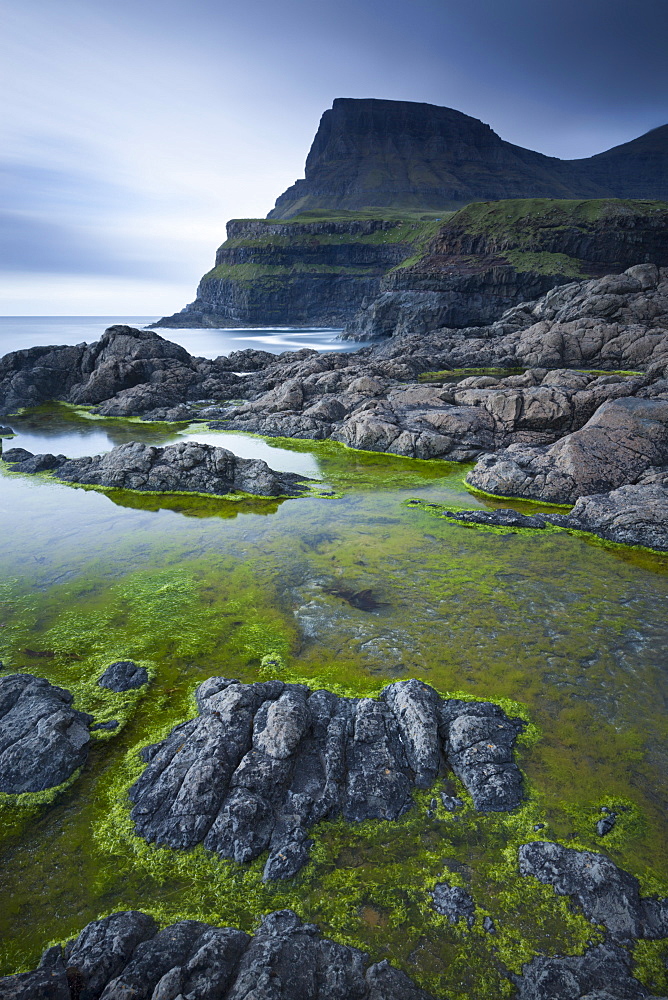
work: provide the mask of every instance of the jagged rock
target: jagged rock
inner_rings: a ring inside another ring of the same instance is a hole
[[[98,684],[115,692],[120,692],[139,688],[148,683],[148,673],[145,667],[138,665],[132,661],[118,661],[109,665],[98,680]]]
[[[0,679],[0,791],[6,793],[36,792],[60,785],[86,762],[90,738],[89,729],[94,717],[72,709],[73,696],[66,690],[52,685],[47,681],[29,674],[13,674]]]
[[[622,941],[639,938],[657,939],[668,935],[668,899],[641,898],[639,884],[636,878],[619,868],[606,856],[587,851],[579,851],[550,842],[536,841],[522,845],[519,849],[519,870],[522,875],[533,875],[542,882],[552,885],[557,893],[570,896],[578,901],[586,917],[591,921],[605,926],[611,939]]]
[[[470,894],[460,887],[452,885],[446,881],[436,884],[431,892],[433,908],[440,914],[448,917],[451,923],[455,924],[462,917],[467,923],[471,928],[475,920],[475,904]]]
[[[137,911],[118,913],[87,925],[75,941],[47,950],[38,971],[0,978],[0,1000],[180,1000],[250,1000],[368,1000],[430,1000],[430,996],[416,986],[405,974],[385,961],[369,966],[368,956],[357,949],[322,938],[316,926],[302,923],[293,911],[283,910],[266,915],[253,937],[235,928],[219,928],[194,921],[183,921],[158,930],[152,918]]]
[[[624,948],[606,943],[587,949],[582,956],[566,957],[551,957],[539,956],[523,966],[522,976],[512,976],[517,986],[517,1000],[649,1000],[652,996],[646,988],[632,976],[630,955]],[[667,1000],[658,996],[655,1000]]]
[[[298,486],[305,478],[295,474],[274,472],[263,460],[239,458],[226,449],[188,441],[161,448],[132,441],[118,446],[105,455],[72,459],[48,456],[48,468],[56,470],[59,479],[69,482],[142,491],[171,492],[194,492],[222,495],[234,492],[244,492],[262,496],[297,496],[304,492]],[[20,449],[12,449],[2,456],[5,462],[11,463],[14,471],[30,473],[36,471],[35,464],[44,466],[44,456],[32,456]]]
[[[607,492],[623,485],[636,482],[649,467],[668,464],[668,400],[624,397],[604,403],[581,429],[563,438],[549,448],[537,448],[516,444],[494,454],[483,456],[467,477],[467,481],[486,492],[565,504],[574,503],[580,497]]]
[[[412,807],[411,789],[433,783],[442,765],[443,753],[470,792],[477,810],[492,811],[513,809],[521,800],[521,775],[512,757],[512,746],[523,725],[492,704],[441,700],[434,690],[416,679],[387,686],[378,700],[340,698],[325,690],[314,691],[276,680],[248,685],[222,678],[211,678],[197,689],[199,717],[177,726],[163,742],[144,750],[147,768],[130,791],[134,827],[146,840],[184,849],[201,842],[219,855],[240,862],[252,860],[268,849],[264,880],[292,876],[308,861],[308,829],[322,818],[342,815],[346,820],[395,819]]]

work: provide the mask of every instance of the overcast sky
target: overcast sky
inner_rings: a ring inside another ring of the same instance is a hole
[[[555,156],[584,158],[668,122],[668,5],[651,0],[433,0],[187,0],[0,0],[0,87],[2,92],[0,163],[0,314],[147,315],[171,313],[193,299],[198,279],[211,266],[228,218],[265,216],[279,194],[299,177],[320,117],[335,97],[370,97],[427,102],[452,107],[485,121],[506,140]]]

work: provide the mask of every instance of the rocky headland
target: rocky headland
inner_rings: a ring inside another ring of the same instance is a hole
[[[414,679],[385,687],[379,699],[349,699],[276,680],[248,685],[214,676],[199,687],[196,694],[199,717],[176,727],[164,741],[143,751],[146,769],[130,791],[135,830],[148,841],[183,849],[200,843],[222,857],[247,863],[268,850],[264,880],[291,878],[309,860],[309,828],[322,819],[342,816],[348,821],[397,818],[413,806],[412,789],[430,787],[447,764],[470,792],[476,809],[483,812],[513,810],[522,800],[522,780],[511,749],[524,725],[491,703],[442,700],[434,689]]]
[[[0,455],[13,471],[29,474],[51,471],[59,480],[84,485],[152,492],[189,492],[223,496],[235,493],[244,493],[265,497],[292,497],[304,494],[304,477],[295,474],[274,472],[262,459],[242,459],[226,449],[195,442],[182,442],[162,448],[129,441],[100,456],[67,459],[64,455],[41,454],[34,455],[21,448],[10,449]]]

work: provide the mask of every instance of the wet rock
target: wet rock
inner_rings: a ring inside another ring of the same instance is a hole
[[[50,453],[35,455],[21,448],[15,448],[4,451],[1,456],[3,461],[12,464],[12,471],[27,473],[36,473],[55,470],[67,461],[66,456],[62,455],[55,456]]]
[[[643,938],[655,939],[668,935],[668,900],[641,898],[639,884],[633,876],[618,868],[607,856],[587,851],[580,851],[549,842],[536,841],[519,847],[519,870],[522,875],[532,875],[542,882],[552,885],[558,894],[571,896],[579,903],[586,917],[591,921],[605,926],[611,939],[621,941]]]
[[[541,529],[545,527],[545,520],[539,515],[524,515],[509,509],[500,509],[493,511],[464,511],[456,512],[444,510],[441,516],[465,524],[470,524],[517,528],[534,528]]]
[[[67,482],[152,492],[193,492],[217,495],[242,492],[263,496],[298,496],[304,491],[298,487],[304,478],[295,474],[274,472],[263,460],[239,458],[228,450],[194,442],[182,442],[162,448],[133,441],[116,447],[103,456],[69,459],[59,456],[56,467],[58,478]],[[22,457],[13,467],[16,471],[27,472],[42,471],[33,467],[35,463],[43,465],[44,456],[31,456],[27,459]],[[16,449],[2,455],[5,462],[13,462]]]
[[[462,781],[471,795],[476,809],[483,812],[510,810],[521,801],[521,774],[514,762],[512,749],[516,738],[523,728],[521,720],[508,718],[498,706],[490,703],[449,700],[442,703],[442,717],[441,730],[444,740],[447,759],[454,772]]]
[[[37,792],[59,785],[72,775],[87,759],[90,738],[89,729],[94,717],[72,709],[73,696],[66,690],[52,685],[47,681],[29,674],[13,674],[0,679],[0,791],[7,793]]]
[[[15,436],[15,431],[10,427],[6,425],[0,424],[0,438],[6,438]]]
[[[122,911],[88,924],[77,938],[67,944],[63,950],[63,960],[69,977],[78,979],[78,1000],[97,1000],[109,981],[116,978],[129,963],[138,945],[156,935],[158,928],[153,918],[138,911]]]
[[[589,949],[581,956],[567,957],[551,957],[539,956],[523,966],[522,976],[512,976],[517,986],[517,1000],[648,1000],[651,996],[646,987],[632,976],[631,957],[624,948],[606,943]]]
[[[602,837],[609,833],[615,826],[617,817],[615,813],[610,813],[597,821],[596,828],[597,834]]]
[[[496,933],[496,926],[492,918],[488,915],[483,918],[483,928],[486,932],[491,934]]]
[[[223,678],[210,678],[197,689],[199,717],[177,726],[163,742],[144,750],[146,769],[130,791],[136,831],[147,840],[183,849],[199,843],[223,857],[246,863],[268,850],[264,879],[291,877],[308,861],[308,829],[322,818],[341,815],[350,822],[373,818],[393,821],[413,806],[412,788],[431,785],[442,767],[444,753],[473,796],[477,809],[513,809],[521,799],[521,775],[512,758],[512,745],[522,725],[491,704],[444,701],[429,687],[416,679],[387,686],[378,699],[348,699],[275,680],[248,685]],[[481,744],[476,761],[472,742]]]
[[[475,904],[470,894],[460,887],[451,885],[447,882],[436,883],[431,894],[433,908],[440,914],[448,917],[451,923],[455,924],[462,917],[471,928],[475,920]]]
[[[139,688],[148,683],[148,673],[145,667],[138,665],[132,661],[118,661],[109,665],[98,680],[98,685],[116,692],[121,692]]]
[[[453,812],[462,808],[464,804],[462,799],[456,796],[447,795],[446,793],[442,792],[440,796],[443,805],[446,810]]]
[[[609,492],[580,498],[564,522],[564,526],[586,531],[613,542],[621,544],[642,546],[660,551],[668,551],[668,466],[648,468],[635,484],[622,486]]]
[[[106,722],[96,723],[90,727],[91,731],[99,731],[97,730],[106,731],[104,730],[110,731],[114,730],[118,728],[119,724],[118,720],[110,720]]]
[[[182,921],[158,931],[152,918],[139,912],[117,913],[86,926],[77,939],[64,947],[49,948],[38,971],[0,978],[0,999],[5,1000],[87,1000],[180,1000],[187,997],[205,1000],[315,1000],[430,1000],[429,995],[417,987],[406,975],[385,961],[369,966],[366,953],[321,937],[315,925],[303,924],[293,911],[283,910],[266,915],[253,937],[233,928],[219,928],[193,921]]]

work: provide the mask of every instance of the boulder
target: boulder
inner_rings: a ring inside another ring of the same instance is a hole
[[[47,681],[29,674],[14,674],[0,678],[0,792],[16,794],[42,791],[61,784],[86,762],[90,739],[89,729],[94,717],[72,709],[73,695],[66,690],[52,685]]]
[[[145,667],[137,665],[132,661],[118,661],[109,665],[98,680],[98,685],[116,692],[121,692],[139,688],[148,683],[148,673]]]

